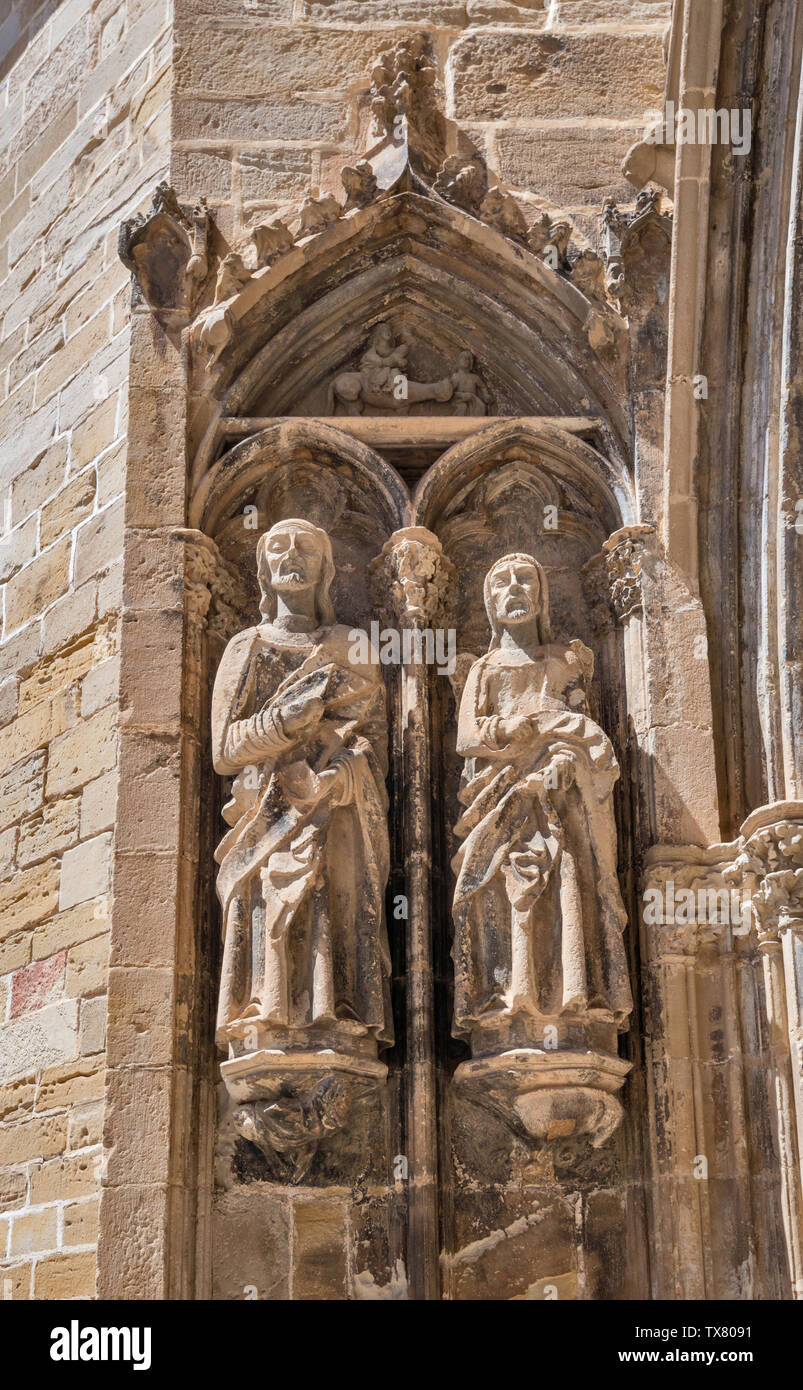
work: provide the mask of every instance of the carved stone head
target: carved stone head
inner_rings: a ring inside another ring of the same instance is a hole
[[[552,640],[549,616],[549,599],[546,573],[533,556],[523,553],[511,553],[500,558],[491,568],[485,578],[484,589],[485,607],[492,633],[490,650],[499,646],[503,630],[535,622],[540,644],[546,644]]]
[[[326,532],[310,522],[294,517],[276,523],[260,537],[257,547],[257,570],[261,593],[260,612],[269,621],[275,614],[277,592],[314,588],[316,613],[321,625],[334,623],[334,612],[329,593],[335,570],[330,540]]]
[[[388,355],[393,349],[395,345],[395,337],[392,329],[389,323],[383,321],[376,325],[371,334],[369,340],[372,347],[384,356]]]

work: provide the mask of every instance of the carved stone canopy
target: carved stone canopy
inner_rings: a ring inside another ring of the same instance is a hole
[[[207,254],[208,214],[203,201],[198,205],[190,218],[180,206],[172,189],[164,181],[157,186],[149,211],[122,222],[118,236],[118,253],[122,261],[132,272],[149,306],[155,310],[174,310],[189,314],[194,309],[209,269]]]
[[[612,198],[607,201],[602,213],[607,236],[607,293],[619,306],[623,314],[630,317],[638,305],[646,312],[653,304],[667,300],[673,223],[671,216],[663,213],[661,193],[648,188],[638,195],[633,213],[622,212]]]
[[[477,1059],[461,1064],[454,1078],[459,1091],[475,1104],[494,1112],[536,1151],[557,1140],[586,1138],[593,1148],[599,1148],[610,1138],[621,1122],[623,1111],[617,1095],[632,1068],[631,1063],[605,1052],[512,1050],[498,1057]]]
[[[584,568],[583,574],[586,591],[593,606],[596,626],[602,631],[611,625],[611,613],[619,623],[642,613],[643,600],[641,579],[646,558],[659,542],[655,528],[645,525],[636,525],[617,530],[604,544],[601,553],[590,560]]]

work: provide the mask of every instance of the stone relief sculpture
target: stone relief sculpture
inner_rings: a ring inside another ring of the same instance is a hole
[[[570,1060],[564,1048],[602,1044],[613,1054],[617,1030],[627,1027],[632,1001],[623,938],[626,918],[616,874],[616,835],[611,796],[619,770],[609,739],[587,713],[585,686],[593,671],[593,655],[582,642],[554,643],[550,629],[547,579],[534,557],[516,553],[502,557],[485,576],[484,598],[492,635],[489,651],[471,666],[460,703],[457,750],[466,760],[460,799],[464,809],[455,830],[462,843],[453,862],[457,880],[454,898],[455,1035],[470,1041],[473,1057],[491,1059],[503,1054],[521,1064],[519,1081],[540,1090],[543,1067]],[[618,1122],[619,1112],[596,1097],[581,1096],[574,1124],[601,1142]],[[555,1095],[528,1102],[529,1133],[539,1139],[549,1137]],[[561,1097],[562,1133],[567,1134],[566,1097]],[[474,1068],[487,1082],[493,1067]],[[522,1098],[517,1092],[514,1108],[523,1119]],[[505,1064],[509,1082],[516,1066]]]
[[[360,415],[367,406],[371,411],[388,410],[404,414],[411,405],[426,402],[451,403],[448,413],[462,416],[481,416],[486,414],[490,396],[476,370],[473,354],[465,349],[458,354],[455,369],[436,381],[415,381],[408,376],[409,343],[397,343],[391,324],[383,321],[375,326],[360,360],[359,370],[339,373],[330,384],[328,394],[328,414]]]
[[[350,659],[349,629],[335,624],[329,592],[335,570],[327,532],[304,520],[277,522],[256,547],[263,621],[232,638],[222,659],[213,694],[213,758],[217,773],[234,779],[223,815],[230,828],[217,848],[217,889],[223,913],[224,945],[216,1038],[231,1051],[222,1073],[236,1102],[258,1102],[238,1110],[240,1132],[274,1150],[282,1146],[310,1161],[309,1135],[318,1137],[339,1122],[310,1129],[307,1121],[329,1097],[342,1120],[351,1104],[341,1074],[378,1080],[385,1074],[376,1052],[393,1041],[389,996],[390,962],[384,917],[384,894],[389,868],[386,789],[387,743],[385,692],[377,663],[363,666]]]
[[[365,407],[403,411],[409,403],[435,400],[443,402],[451,399],[454,387],[450,377],[434,382],[417,382],[409,380],[406,374],[409,346],[405,343],[397,344],[389,323],[381,322],[372,330],[368,346],[361,357],[359,371],[342,373],[335,377],[329,388],[329,414],[335,414],[338,406],[346,415],[360,415]]]

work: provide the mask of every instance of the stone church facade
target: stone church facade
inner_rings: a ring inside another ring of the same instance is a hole
[[[801,766],[803,6],[798,0],[363,0],[7,0],[0,4],[0,1173],[0,1278],[9,1299],[792,1300],[803,1296],[803,770]]]

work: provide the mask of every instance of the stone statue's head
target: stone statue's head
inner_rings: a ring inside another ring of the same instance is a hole
[[[269,621],[275,614],[277,592],[315,588],[316,614],[322,626],[334,623],[334,612],[329,593],[335,570],[330,539],[324,530],[305,520],[291,518],[276,523],[260,537],[257,547],[257,572],[261,593],[260,612]]]
[[[499,646],[503,629],[517,627],[535,621],[539,642],[544,645],[552,640],[549,616],[549,598],[546,574],[540,564],[530,555],[523,553],[514,553],[503,556],[492,566],[485,578],[484,591],[485,607],[492,633],[490,650]]]
[[[375,326],[370,336],[370,340],[371,346],[385,355],[394,348],[395,338],[389,322],[382,321]]]

